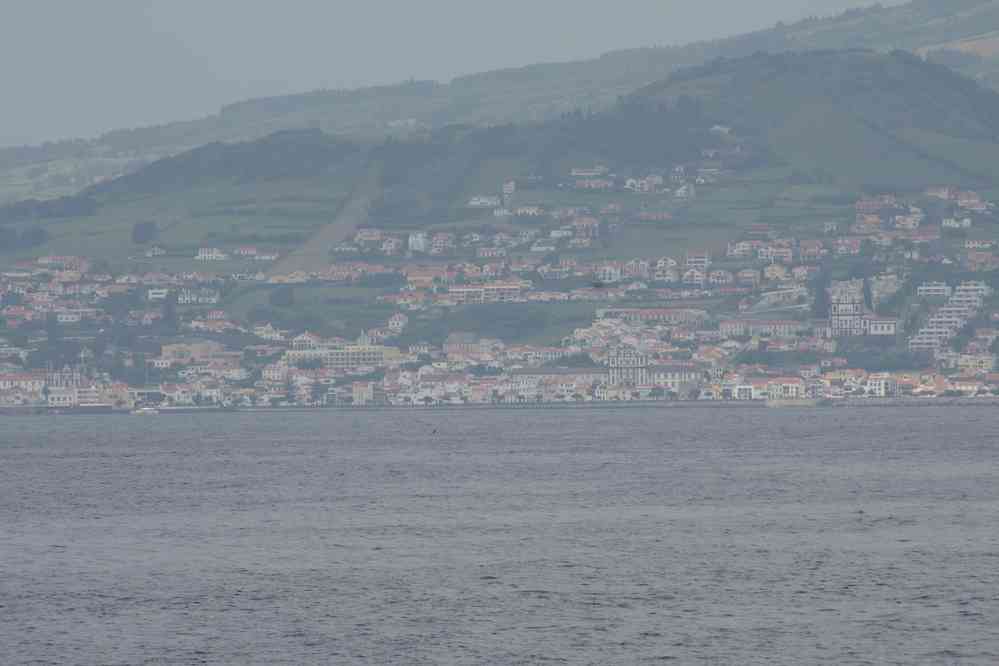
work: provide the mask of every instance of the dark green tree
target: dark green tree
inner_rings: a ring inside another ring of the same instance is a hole
[[[327,393],[327,387],[321,382],[317,381],[312,384],[310,392],[311,394],[311,399],[314,404],[323,404]]]
[[[63,336],[63,331],[62,326],[59,322],[55,313],[49,313],[46,318],[45,327],[47,343],[50,348],[54,348],[62,342]]]
[[[0,307],[19,306],[23,304],[23,297],[20,293],[11,291],[12,292],[7,292],[0,296]]]
[[[813,317],[817,319],[827,319],[830,314],[830,301],[828,293],[831,277],[828,271],[824,270],[818,274],[813,282],[812,287],[815,295],[813,303],[812,312]]]
[[[162,310],[162,316],[163,326],[167,333],[171,335],[176,335],[179,330],[180,323],[177,308],[177,294],[171,293],[164,302]]]
[[[155,222],[150,222],[139,222],[134,225],[132,231],[132,243],[139,245],[145,244],[155,240],[158,234],[158,228]]]
[[[269,297],[269,302],[272,307],[285,308],[291,308],[295,303],[295,292],[293,287],[287,286],[282,286],[272,291]]]

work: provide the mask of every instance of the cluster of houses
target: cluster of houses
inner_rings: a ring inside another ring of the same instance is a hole
[[[199,247],[193,257],[196,261],[209,263],[216,262],[245,261],[268,262],[275,262],[281,257],[277,251],[249,245],[242,245],[229,250],[218,247],[206,246]],[[179,250],[171,250],[162,245],[156,244],[145,251],[144,256],[149,259],[155,259],[170,256],[185,257],[190,258],[190,254],[186,254]]]
[[[589,247],[624,223],[667,221],[670,213],[609,203],[601,207],[513,208],[515,215],[540,219],[522,228],[455,232],[359,230],[323,270],[280,275],[257,273],[107,274],[82,257],[43,257],[0,272],[0,408],[22,407],[130,409],[140,405],[265,407],[385,404],[403,406],[652,400],[794,401],[862,397],[991,395],[999,393],[995,363],[999,326],[992,278],[999,265],[993,241],[977,232],[991,222],[994,206],[973,192],[933,187],[915,201],[886,194],[857,200],[852,221],[829,222],[807,238],[762,223],[740,229],[724,248],[689,249],[652,258],[589,259],[565,250]],[[284,329],[278,322],[249,322],[228,311],[226,295],[248,281],[261,286],[355,284],[372,277],[390,277],[377,299],[395,312],[354,339],[324,337],[313,331]],[[593,321],[547,347],[455,331],[442,340],[415,340],[407,335],[414,319],[438,316],[440,309],[562,302],[593,303]],[[711,175],[674,171],[624,180],[623,191],[648,192],[694,186]],[[40,368],[35,354],[51,341],[53,327],[79,343],[80,357]],[[896,372],[850,361],[857,348],[909,352],[908,370]],[[122,328],[154,340],[142,350],[99,347],[94,341],[108,330]],[[196,258],[207,263],[272,256],[256,249],[201,248]],[[508,211],[518,184],[509,180],[499,194],[469,199],[468,207]],[[602,167],[574,169],[574,188],[598,179],[621,180]],[[861,277],[828,276],[839,261],[869,267]],[[930,267],[944,277],[924,280],[913,277]],[[107,370],[112,355],[119,372]]]
[[[679,165],[657,172],[640,175],[624,176],[613,173],[608,167],[601,165],[592,167],[577,167],[570,170],[569,180],[559,185],[579,191],[589,191],[649,194],[671,197],[677,200],[691,200],[697,197],[697,187],[716,183],[723,170],[717,165],[694,167]]]
[[[524,229],[515,233],[502,231],[491,233],[480,231],[470,231],[462,234],[446,231],[435,232],[417,231],[405,233],[388,231],[375,228],[364,228],[357,231],[351,240],[335,246],[332,251],[335,256],[362,256],[373,255],[389,257],[426,255],[440,257],[449,257],[461,254],[481,259],[504,258],[512,251],[532,245],[541,233],[535,229]]]
[[[258,342],[239,349],[195,336],[162,345],[159,353],[140,361],[170,378],[157,383],[129,385],[87,371],[87,364],[59,369],[26,369],[8,359],[0,368],[0,407],[41,405],[57,409],[90,408],[129,409],[144,405],[183,407],[227,406],[240,407],[371,405],[414,406],[653,400],[786,401],[855,397],[882,398],[901,396],[975,396],[999,394],[999,374],[994,373],[994,355],[955,354],[953,367],[901,372],[875,372],[851,367],[846,357],[837,356],[837,343],[825,322],[744,320],[713,321],[709,312],[694,308],[608,308],[599,310],[591,325],[576,330],[557,346],[518,345],[462,332],[451,333],[442,345],[416,344],[403,348],[379,343],[366,335],[356,340],[325,338],[308,332],[296,334],[266,324],[249,330]],[[747,349],[814,352],[814,360],[776,368],[744,356]],[[987,350],[999,337],[999,327],[976,331],[975,342]],[[400,330],[407,326],[403,315],[388,324]]]
[[[517,204],[518,180],[506,180],[497,194],[472,195],[465,203],[465,208],[473,219],[487,214],[501,228],[514,220],[531,224],[526,228],[503,228],[491,231],[421,230],[405,232],[373,228],[359,229],[352,238],[333,247],[331,252],[338,257],[370,256],[409,257],[424,255],[443,257],[466,256],[482,259],[499,259],[522,250],[545,255],[559,250],[580,251],[594,248],[601,238],[612,234],[625,222],[664,222],[672,220],[673,216],[664,203],[691,201],[697,197],[697,187],[716,183],[723,171],[717,160],[698,165],[679,165],[641,176],[618,176],[605,166],[573,167],[565,180],[553,186],[562,189],[658,195],[651,209],[644,200],[642,206],[626,212],[621,203],[613,202],[596,209],[590,206],[552,206],[526,201]]]

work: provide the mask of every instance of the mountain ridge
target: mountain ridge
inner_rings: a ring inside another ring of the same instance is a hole
[[[246,100],[223,106],[219,113],[204,118],[153,127],[116,130],[91,141],[72,141],[25,148],[0,149],[0,202],[75,193],[98,180],[130,172],[158,159],[209,143],[241,141],[263,137],[280,130],[316,128],[330,134],[376,139],[389,135],[404,136],[415,131],[457,123],[481,125],[544,121],[574,110],[612,108],[617,98],[666,77],[672,72],[723,57],[743,57],[753,53],[851,47],[884,50],[903,49],[923,52],[992,87],[999,87],[999,57],[979,57],[961,41],[999,31],[999,0],[951,0],[945,4],[928,0],[915,0],[904,5],[850,10],[829,18],[815,18],[722,39],[677,46],[633,48],[609,52],[596,58],[558,63],[543,63],[460,76],[447,83],[417,81],[352,90],[312,91],[299,94]]]
[[[909,50],[927,45],[922,37],[928,23],[937,22],[943,17],[953,15],[955,26],[947,29],[945,36],[953,39],[987,33],[989,29],[999,29],[999,0],[950,0],[946,10],[932,0],[914,0],[907,4],[888,7],[875,4],[866,8],[847,10],[832,17],[808,18],[788,24],[779,23],[774,27],[713,40],[704,40],[676,46],[651,46],[613,50],[592,58],[559,62],[538,63],[458,76],[448,82],[414,81],[344,90],[316,90],[286,95],[253,98],[224,105],[218,113],[201,120],[220,118],[255,107],[271,107],[280,99],[280,104],[294,106],[303,101],[368,97],[388,93],[453,89],[459,91],[468,90],[483,82],[530,80],[539,76],[546,78],[574,70],[584,70],[590,75],[602,65],[609,65],[612,72],[627,79],[627,84],[632,86],[634,77],[644,63],[647,71],[641,74],[656,80],[664,77],[663,66],[686,66],[719,57],[746,55],[758,50],[872,47],[890,42],[885,48],[904,48]],[[99,140],[137,131],[158,129],[200,122],[193,120],[154,126],[115,130],[100,136]],[[894,24],[896,37],[859,32],[858,22],[866,22],[882,30]],[[853,44],[844,43],[843,30],[854,31]],[[933,37],[943,43],[949,40]]]

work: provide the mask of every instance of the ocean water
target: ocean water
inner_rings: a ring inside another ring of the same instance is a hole
[[[989,407],[924,409],[788,410],[646,409],[575,411],[318,412],[143,417],[0,418],[0,664],[304,664],[630,664],[671,662],[686,664],[999,664],[999,413]]]

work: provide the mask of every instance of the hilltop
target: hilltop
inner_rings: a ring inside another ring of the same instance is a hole
[[[248,141],[285,129],[317,128],[331,134],[375,139],[454,124],[482,125],[546,121],[577,109],[605,110],[613,107],[618,97],[668,77],[672,72],[721,57],[735,58],[761,52],[851,48],[916,51],[994,87],[999,85],[999,0],[916,0],[903,6],[849,11],[832,18],[807,20],[735,37],[677,47],[642,48],[613,52],[592,60],[536,65],[460,77],[448,83],[425,81],[347,91],[322,91],[242,102],[224,107],[216,116],[151,128],[115,131],[93,141],[64,142],[37,147],[0,150],[0,201],[76,193],[96,180],[132,171],[160,158],[212,142]]]

